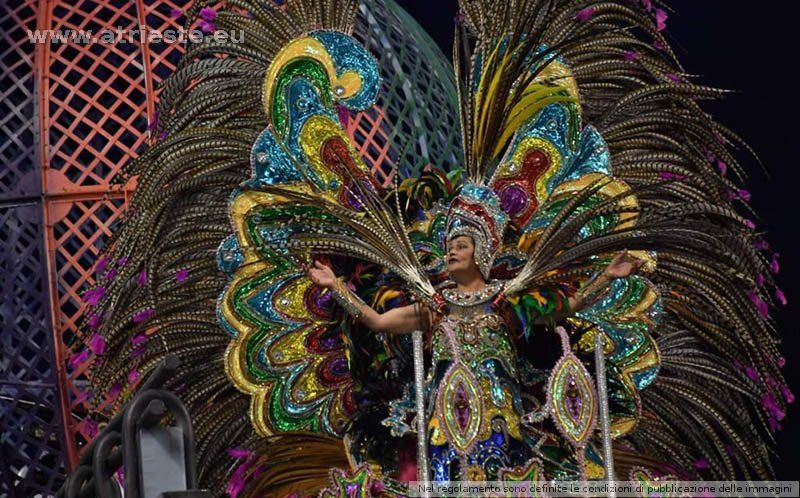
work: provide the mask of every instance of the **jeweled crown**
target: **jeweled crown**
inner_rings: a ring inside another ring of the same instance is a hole
[[[462,189],[459,196],[452,201],[449,208],[447,218],[447,233],[446,242],[457,236],[466,235],[472,237],[475,247],[474,258],[484,279],[488,281],[494,258],[501,245],[508,219],[506,213],[502,210],[499,198],[491,188],[467,182]]]

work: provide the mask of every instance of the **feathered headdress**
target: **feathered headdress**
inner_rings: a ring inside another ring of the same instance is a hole
[[[474,258],[484,279],[489,280],[494,258],[502,243],[507,222],[507,216],[501,207],[499,198],[491,189],[470,183],[464,185],[459,195],[450,204],[447,215],[446,232],[446,242],[456,237],[464,235],[472,238],[475,247]]]

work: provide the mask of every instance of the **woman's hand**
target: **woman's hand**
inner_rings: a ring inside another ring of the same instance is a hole
[[[360,312],[351,314],[373,331],[401,334],[408,333],[425,327],[429,321],[429,311],[418,303],[395,308],[383,313],[378,313],[371,307],[354,295],[349,298],[350,302],[355,301]],[[306,275],[314,284],[330,290],[336,294],[343,292],[353,294],[348,288],[337,289],[337,278],[332,269],[319,261],[315,261],[306,268]]]
[[[624,278],[636,272],[644,263],[644,261],[633,257],[626,250],[615,257],[612,261],[605,269],[603,273],[606,277],[611,279],[616,278]]]
[[[314,261],[313,265],[309,265],[306,269],[306,274],[313,283],[324,288],[330,289],[333,288],[336,282],[336,276],[330,267],[318,261]]]

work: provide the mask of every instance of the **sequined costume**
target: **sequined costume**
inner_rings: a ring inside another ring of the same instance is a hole
[[[492,302],[502,290],[502,282],[491,283],[485,291],[474,295],[445,291],[443,295],[451,308],[450,313],[436,324],[432,336],[432,365],[427,378],[430,391],[429,404],[429,439],[431,474],[433,481],[482,480],[497,481],[499,470],[524,465],[535,456],[531,448],[536,444],[523,428],[522,419],[527,412],[523,402],[519,369],[526,367],[520,362],[516,342],[519,337],[513,324],[507,323],[510,317],[497,312]]]
[[[455,95],[441,95],[459,109],[458,126],[442,125],[441,133],[460,135],[459,170],[432,165],[417,175],[380,182],[364,162],[345,125],[351,113],[370,112],[384,83],[399,84],[350,33],[359,3],[349,0],[288,0],[282,7],[266,1],[239,0],[215,14],[217,29],[243,29],[245,40],[194,43],[162,91],[156,142],[127,166],[120,179],[139,175],[128,217],[109,246],[109,265],[93,292],[97,304],[88,311],[86,340],[101,335],[107,345],[91,371],[95,392],[123,392],[88,416],[100,420],[112,415],[137,386],[128,374],[132,367],[143,377],[166,354],[178,355],[183,365],[173,385],[193,414],[201,485],[234,495],[403,496],[407,481],[416,480],[412,339],[373,332],[348,317],[328,292],[312,284],[304,270],[312,256],[331,265],[349,288],[378,312],[422,302],[436,317],[427,338],[426,397],[430,465],[434,479],[519,480],[604,478],[606,461],[599,455],[598,389],[609,404],[613,457],[619,479],[770,477],[769,431],[777,429],[791,395],[779,369],[784,365],[769,314],[776,288],[767,242],[738,210],[739,179],[719,174],[719,163],[737,175],[743,172],[732,147],[739,139],[701,110],[697,101],[723,94],[684,75],[659,28],[664,19],[649,2],[562,0],[461,0],[454,65]],[[474,238],[478,268],[489,284],[482,296],[460,296],[447,280],[443,258],[447,240],[458,233]],[[568,310],[567,298],[583,290],[615,256],[626,250],[645,264],[639,273],[614,280],[578,311]],[[397,129],[387,136],[413,144],[413,131]],[[603,364],[608,382],[596,387],[592,372]],[[548,341],[555,345],[552,359],[537,358]],[[192,23],[206,6],[198,2],[186,16]],[[593,351],[597,336],[603,345],[597,364]],[[569,332],[554,331],[556,317]]]

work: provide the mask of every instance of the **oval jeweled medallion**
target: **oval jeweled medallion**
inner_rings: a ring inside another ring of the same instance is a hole
[[[588,371],[580,361],[569,349],[569,342],[562,327],[558,331],[562,338],[564,354],[554,367],[548,382],[547,395],[551,415],[557,428],[569,441],[574,446],[581,447],[585,446],[591,436],[596,423],[597,415],[597,397],[593,381]]]
[[[481,426],[483,415],[483,404],[479,383],[472,373],[463,363],[457,362],[450,367],[441,382],[437,398],[437,411],[441,426],[448,441],[460,452],[465,453],[476,440]]]

